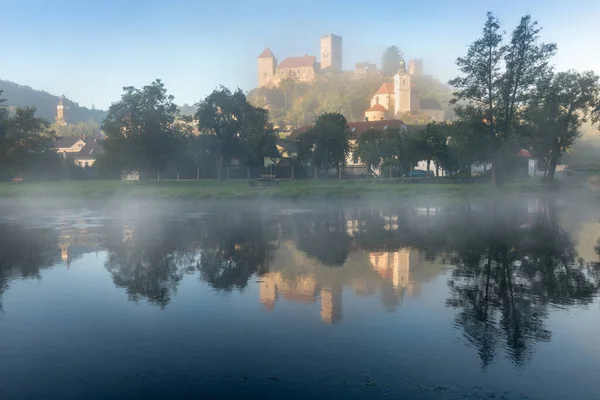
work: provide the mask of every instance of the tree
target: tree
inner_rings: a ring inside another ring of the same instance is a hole
[[[198,110],[196,114],[199,129],[202,133],[215,135],[219,148],[217,160],[219,175],[223,165],[228,165],[232,158],[238,158],[246,161],[247,165],[256,165],[259,160],[261,161],[269,145],[274,144],[275,137],[273,128],[269,121],[269,115],[267,110],[254,106],[248,102],[245,94],[239,88],[233,93],[227,88],[222,86],[198,103]]]
[[[35,107],[17,107],[14,116],[4,117],[2,140],[0,144],[0,161],[3,165],[3,172],[7,172],[11,175],[31,173],[35,176],[44,175],[51,169],[58,165],[58,156],[52,150],[52,146],[55,136],[47,120],[35,116],[36,111]]]
[[[179,112],[177,106],[173,101],[174,97],[167,94],[167,89],[160,79],[158,79],[140,89],[132,87],[124,87],[124,93],[119,101],[112,104],[102,127],[107,136],[104,145],[105,151],[103,158],[112,161],[103,163],[116,165],[121,169],[129,169],[148,172],[155,171],[160,180],[160,171],[177,158],[177,142],[179,138],[186,135],[190,130],[175,122],[179,119]]]
[[[383,132],[374,129],[370,129],[361,134],[356,142],[356,146],[353,153],[354,162],[358,162],[360,159],[366,166],[369,175],[372,171],[372,169],[378,169],[382,163],[385,152],[385,138]]]
[[[457,59],[457,65],[462,75],[450,81],[451,85],[456,88],[452,102],[457,105],[456,112],[461,119],[476,119],[484,122],[486,126],[485,135],[490,145],[496,152],[492,155],[493,171],[492,180],[495,185],[501,185],[503,180],[503,165],[508,155],[512,154],[516,147],[514,134],[522,118],[522,113],[536,83],[548,68],[548,61],[556,52],[556,45],[539,43],[539,28],[537,22],[532,21],[529,15],[524,16],[513,32],[510,41],[507,45],[503,44],[503,34],[500,30],[500,23],[492,13],[488,13],[482,37],[471,44],[466,56]]]
[[[582,123],[587,122],[587,118],[592,110],[600,104],[600,78],[591,71],[581,73],[573,71],[556,73],[549,73],[545,78],[540,80],[528,106],[526,114],[532,132],[531,147],[533,152],[546,168],[548,181],[553,182],[557,163],[564,152],[573,145],[574,141],[579,137]]]
[[[445,159],[447,151],[447,140],[448,134],[447,125],[443,123],[437,123],[433,122],[426,125],[425,129],[417,133],[416,138],[416,145],[418,148],[418,153],[422,155],[427,162],[427,172],[430,172],[430,164],[433,159],[438,166],[441,160]]]
[[[386,49],[382,56],[382,66],[381,71],[384,76],[389,77],[395,75],[399,68],[399,64],[403,57],[402,53],[397,46],[394,45],[387,48]]]
[[[334,167],[339,168],[345,164],[351,150],[351,146],[349,142],[349,134],[348,125],[346,119],[342,114],[336,113],[327,113],[321,115],[316,119],[314,127],[299,137],[299,154],[300,160],[305,161],[309,158],[314,165],[326,169]]]

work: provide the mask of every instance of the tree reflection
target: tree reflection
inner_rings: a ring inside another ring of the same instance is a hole
[[[342,266],[346,260],[350,251],[351,240],[347,232],[347,223],[343,211],[339,209],[331,212],[319,212],[307,214],[302,213],[295,215],[294,219],[297,247],[311,257],[315,258],[324,264],[330,266]]]
[[[108,252],[106,268],[112,275],[115,285],[126,289],[129,299],[135,301],[145,298],[152,304],[165,307],[170,301],[184,275],[198,273],[200,278],[216,289],[223,290],[241,289],[245,287],[252,276],[268,270],[268,262],[273,242],[277,237],[276,225],[256,219],[248,219],[235,216],[222,215],[200,220],[174,221],[162,218],[139,221],[126,225],[118,223],[109,227],[105,235]]]
[[[469,223],[469,228],[458,226],[457,231],[463,232],[471,228],[476,234],[466,235],[452,244],[456,248],[448,248],[453,254],[454,262],[457,266],[450,281],[451,297],[446,303],[459,311],[454,322],[463,332],[468,341],[476,347],[484,367],[493,362],[501,346],[516,365],[522,365],[532,357],[536,341],[550,341],[551,333],[545,325],[549,304],[558,305],[589,304],[599,289],[599,283],[586,268],[580,268],[575,262],[576,255],[570,235],[560,228],[557,220],[555,208],[546,203],[524,220],[517,218],[521,215],[514,210],[497,214],[498,205],[489,214],[490,218],[481,217],[475,225]]]
[[[0,224],[0,266],[0,310],[3,309],[2,297],[4,292],[8,289],[10,281],[17,278],[31,278],[40,279],[40,270],[50,267],[61,259],[61,255],[60,250],[57,245],[58,239],[57,233],[53,230],[49,228],[27,228],[21,225],[15,224]]]
[[[202,241],[202,248],[197,266],[200,272],[201,278],[210,284],[213,288],[225,290],[242,289],[246,286],[250,278],[255,274],[259,275],[268,272],[268,264],[272,248],[277,245],[278,234],[276,222],[269,220],[265,221],[254,218],[244,218],[224,216],[218,216],[205,225]]]

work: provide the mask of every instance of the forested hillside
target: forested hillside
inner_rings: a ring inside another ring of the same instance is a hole
[[[257,106],[268,108],[272,122],[276,125],[283,126],[289,125],[296,126],[312,123],[318,115],[325,113],[338,112],[344,115],[348,121],[361,121],[364,117],[365,110],[369,108],[371,99],[375,93],[384,82],[390,82],[392,78],[379,76],[370,76],[358,77],[351,71],[341,73],[330,73],[319,76],[313,84],[297,82],[291,79],[284,80],[276,87],[264,87],[251,90],[248,95],[248,99]],[[453,92],[449,86],[429,76],[423,76],[414,79],[414,90],[418,97],[422,99],[428,98],[436,100],[446,111]]]
[[[0,90],[4,91],[2,96],[6,101],[5,105],[12,111],[15,107],[31,106],[35,106],[37,110],[36,116],[44,118],[51,122],[55,121],[56,113],[56,107],[59,100],[59,96],[53,95],[44,91],[36,90],[28,86],[20,85],[10,81],[0,80]],[[82,107],[73,101],[65,98],[64,103],[66,108],[65,115],[65,119],[67,123],[74,124],[80,122],[87,122],[92,121],[100,124],[108,113],[106,111]]]

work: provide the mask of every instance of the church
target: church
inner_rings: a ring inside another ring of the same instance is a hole
[[[397,119],[401,119],[406,113],[419,114],[425,114],[431,117],[432,121],[441,122],[445,119],[443,110],[439,103],[433,99],[419,99],[414,90],[414,77],[418,76],[422,74],[422,60],[411,60],[408,71],[406,68],[404,59],[401,59],[398,72],[394,75],[393,82],[385,82],[373,96],[371,101],[370,108],[365,111],[365,121],[371,121]]]

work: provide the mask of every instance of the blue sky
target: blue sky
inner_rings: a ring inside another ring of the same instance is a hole
[[[69,97],[82,105],[106,108],[120,97],[123,85],[142,86],[157,78],[162,79],[179,104],[197,102],[220,84],[249,90],[256,85],[256,58],[265,47],[270,47],[280,61],[292,55],[318,55],[320,35],[331,33],[342,35],[344,42],[344,69],[351,69],[356,61],[370,61],[379,64],[382,52],[389,45],[398,45],[408,58],[423,58],[425,72],[445,81],[455,75],[455,58],[464,54],[469,43],[479,36],[488,10],[494,10],[509,33],[523,14],[530,13],[543,27],[542,40],[557,42],[559,50],[555,62],[558,69],[594,70],[600,74],[600,0],[572,0],[568,2],[551,0],[507,0],[503,2],[460,0],[370,1],[344,0],[209,0],[186,1],[180,0],[0,0],[0,78]]]

